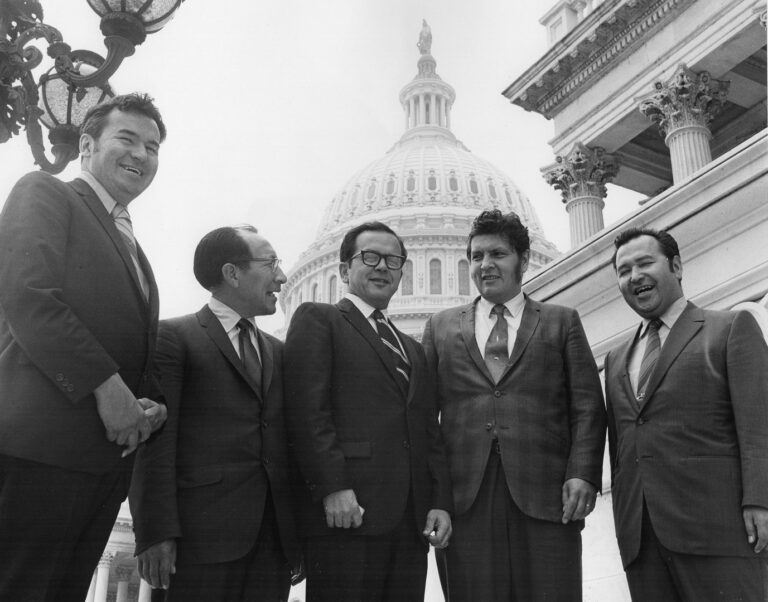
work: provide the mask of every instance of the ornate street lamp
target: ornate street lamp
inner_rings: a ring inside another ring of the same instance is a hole
[[[77,131],[87,110],[113,94],[107,79],[116,72],[124,58],[133,54],[136,46],[144,41],[147,34],[159,31],[171,18],[183,0],[87,0],[92,9],[101,16],[101,30],[105,37],[107,59],[87,50],[73,50],[64,42],[58,29],[44,23],[41,3],[34,0],[0,0],[0,143],[7,142],[24,125],[36,164],[49,173],[58,173],[79,154]],[[42,63],[43,53],[29,43],[42,38],[48,43],[47,53],[54,61],[54,66],[39,79],[40,93],[31,71]],[[52,163],[45,156],[40,122],[50,129],[49,137],[55,159]]]

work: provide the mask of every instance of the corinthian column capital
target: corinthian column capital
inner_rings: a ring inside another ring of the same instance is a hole
[[[600,147],[590,148],[578,141],[566,156],[556,156],[556,163],[541,169],[543,176],[548,183],[561,192],[563,203],[567,203],[577,198],[592,197],[603,199],[607,196],[605,184],[609,183],[617,174],[619,166],[618,159],[613,155],[606,153],[604,149]]]
[[[666,82],[657,81],[654,85],[655,92],[640,102],[639,110],[659,126],[662,136],[668,136],[678,129],[687,126],[696,126],[708,128],[710,121],[721,109],[726,100],[730,82],[713,79],[707,70],[696,74],[687,68],[685,64],[681,63],[671,78]]]

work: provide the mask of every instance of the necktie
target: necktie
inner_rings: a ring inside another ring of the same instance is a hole
[[[261,392],[262,380],[262,366],[257,352],[251,340],[251,333],[253,326],[250,321],[243,318],[238,321],[237,326],[239,330],[238,337],[240,357],[245,367],[246,371],[256,385],[257,389]]]
[[[395,361],[397,373],[400,378],[400,384],[405,392],[408,388],[410,372],[410,368],[408,360],[404,354],[397,338],[393,330],[381,312],[377,309],[372,314],[377,327],[377,331],[384,345],[391,353]]]
[[[652,373],[657,363],[661,347],[659,335],[659,329],[662,323],[661,320],[655,319],[649,323],[645,350],[641,364],[637,384],[637,395],[638,401],[642,402],[645,396],[645,392]]]
[[[507,365],[509,359],[508,352],[508,328],[506,319],[504,316],[505,306],[501,304],[497,304],[492,308],[491,313],[496,315],[496,320],[489,337],[486,343],[484,359],[495,382],[499,381]]]
[[[149,288],[148,283],[140,265],[138,254],[137,245],[133,232],[130,216],[124,206],[116,203],[111,212],[115,225],[123,240],[128,250],[131,257],[138,276],[144,298],[148,301],[149,293]]]

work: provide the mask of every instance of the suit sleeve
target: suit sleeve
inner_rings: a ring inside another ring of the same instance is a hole
[[[286,336],[284,351],[284,377],[286,424],[290,440],[294,446],[298,466],[314,501],[319,501],[331,493],[352,487],[347,473],[345,457],[339,445],[332,411],[333,359],[334,344],[332,326],[329,318],[318,305],[305,304],[297,308]]]
[[[616,471],[618,456],[617,444],[618,440],[617,426],[612,405],[610,392],[611,388],[610,383],[610,352],[605,356],[604,369],[606,400],[606,406],[608,433],[608,441],[611,475],[611,487],[613,487],[613,476]]]
[[[117,365],[64,299],[68,233],[75,226],[66,194],[76,194],[66,189],[66,185],[50,176],[34,173],[23,177],[11,192],[0,217],[0,306],[10,329],[14,340],[30,360],[55,384],[67,375],[72,387],[56,387],[73,402],[80,401],[119,369]]]
[[[183,347],[171,325],[167,323],[160,323],[155,363],[159,376],[160,385],[167,407],[167,418],[164,428],[138,450],[129,495],[129,500],[136,539],[136,551],[137,555],[156,543],[182,535],[178,514],[176,491],[176,456],[179,413],[183,384],[185,364],[185,355]]]
[[[569,327],[565,343],[564,357],[570,407],[569,408],[571,437],[571,446],[565,479],[578,478],[588,481],[599,491],[601,490],[602,464],[606,433],[606,413],[598,371],[585,333],[577,312],[572,310]]]
[[[752,316],[745,312],[738,312],[732,324],[727,341],[727,359],[728,381],[740,453],[743,490],[742,506],[754,505],[768,508],[768,349],[759,327]]]

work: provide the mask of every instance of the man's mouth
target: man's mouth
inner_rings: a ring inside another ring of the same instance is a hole
[[[653,290],[653,286],[651,285],[641,285],[643,286],[639,286],[634,289],[634,294],[636,295],[640,295],[649,291]]]
[[[142,176],[142,171],[139,169],[133,166],[127,165],[121,165],[122,168],[127,171],[138,176]]]

